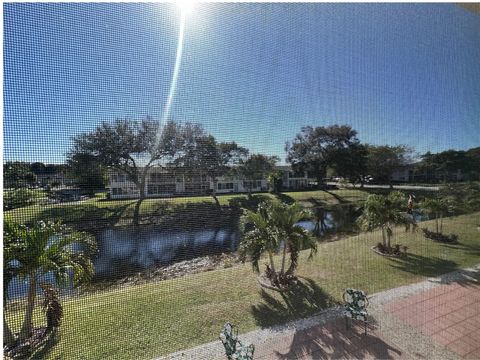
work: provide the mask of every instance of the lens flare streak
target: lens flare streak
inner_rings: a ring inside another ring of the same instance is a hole
[[[161,136],[162,130],[169,118],[172,106],[177,85],[178,78],[180,71],[183,50],[185,29],[186,19],[186,13],[182,11],[180,20],[180,24],[176,56],[173,74],[167,99],[161,120],[159,132],[157,134],[157,147],[161,140]]]

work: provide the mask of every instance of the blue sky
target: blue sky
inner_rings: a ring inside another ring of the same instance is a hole
[[[420,153],[480,146],[480,17],[452,4],[265,4],[199,4],[187,18],[183,57],[171,115],[175,121],[202,123],[207,130],[221,140],[234,140],[254,151],[285,157],[284,146],[304,125],[323,126],[337,123],[350,125],[357,130],[361,141],[376,144],[408,144]],[[180,18],[180,11],[172,4],[46,3],[11,3],[4,6],[4,160],[62,162],[74,135],[94,129],[102,120],[112,121],[118,118],[142,119],[148,115],[161,120],[174,66]]]

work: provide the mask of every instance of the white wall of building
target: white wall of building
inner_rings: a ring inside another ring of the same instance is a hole
[[[266,179],[248,180],[230,177],[218,177],[215,185],[211,177],[206,174],[196,174],[189,176],[182,174],[175,174],[159,168],[152,168],[147,175],[145,187],[146,197],[166,197],[186,195],[204,195],[214,190],[218,194],[257,192],[263,192],[268,191],[268,183]],[[140,192],[134,183],[128,180],[127,176],[116,171],[112,171],[109,176],[110,180],[110,197],[113,199],[129,199],[140,197]],[[309,179],[306,173],[302,177],[294,174],[288,167],[283,167],[279,170],[283,171],[283,187],[292,190],[306,187],[315,179]]]

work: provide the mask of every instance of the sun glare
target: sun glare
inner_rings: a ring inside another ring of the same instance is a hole
[[[197,1],[193,0],[176,0],[175,2],[180,9],[183,15],[184,14],[185,15],[192,12],[193,8],[194,8]]]

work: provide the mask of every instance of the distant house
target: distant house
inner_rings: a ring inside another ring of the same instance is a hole
[[[277,166],[276,169],[282,172],[282,188],[289,190],[297,190],[307,188],[311,186],[316,180],[315,178],[310,178],[308,172],[295,172],[291,166]]]
[[[35,174],[37,183],[38,184],[43,187],[48,185],[49,186],[55,186],[53,185],[61,186],[70,185],[71,181],[65,177],[66,176],[62,173],[43,173],[39,174]]]
[[[154,167],[149,170],[146,179],[146,197],[153,197],[190,196],[210,194],[216,186],[215,192],[218,194],[235,193],[259,192],[263,192],[268,190],[267,174],[261,178],[253,180],[232,176],[228,176],[218,177],[215,184],[210,176],[206,173],[198,172],[192,173],[181,168],[174,168]],[[140,191],[133,182],[129,180],[127,175],[121,172],[112,170],[109,175],[110,185],[110,197],[114,199],[137,198],[140,196]],[[305,188],[314,180],[308,178],[306,173],[304,174],[294,173],[290,167],[286,166],[280,166],[276,168],[282,172],[282,180],[283,188],[290,190],[295,190]]]
[[[390,179],[394,182],[426,183],[453,182],[463,181],[467,178],[465,174],[459,169],[455,171],[444,172],[436,171],[428,171],[419,167],[419,163],[413,163],[397,168],[392,174]]]

